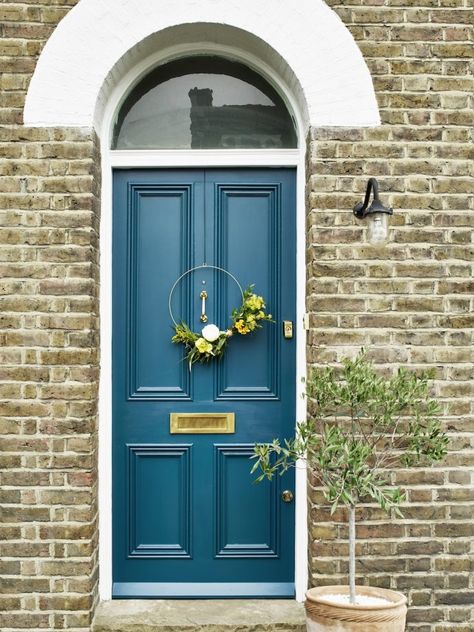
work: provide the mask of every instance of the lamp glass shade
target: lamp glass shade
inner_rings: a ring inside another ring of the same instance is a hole
[[[368,242],[374,246],[386,244],[388,237],[388,213],[373,213],[368,216]]]

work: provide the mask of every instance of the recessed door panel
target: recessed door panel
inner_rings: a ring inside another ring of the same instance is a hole
[[[253,444],[293,435],[295,426],[295,339],[283,338],[282,320],[295,321],[295,172],[291,169],[116,170],[114,177],[113,295],[113,597],[292,597],[294,593],[294,504],[282,502],[280,489],[294,490],[293,471],[272,482],[255,483],[250,471]],[[184,320],[196,333],[202,329],[200,291],[206,287],[208,319],[222,330],[229,326],[232,309],[239,307],[242,299],[239,287],[255,284],[255,292],[264,297],[274,321],[248,336],[232,335],[223,358],[189,369],[182,346],[172,344],[173,320]]]
[[[190,509],[191,491],[191,445],[186,445],[129,445],[129,502],[128,506],[129,524],[129,556],[134,557],[191,557],[191,513]],[[155,483],[161,481],[160,486]]]
[[[180,275],[182,269],[189,266],[190,256],[189,240],[192,209],[191,187],[185,186],[128,184],[129,208],[129,236],[128,261],[129,271],[128,296],[130,332],[129,341],[129,398],[180,399],[189,397],[189,373],[181,361],[179,349],[171,344],[163,345],[162,330],[168,329],[170,321],[168,302],[169,285]],[[187,286],[186,279],[177,295],[178,308],[186,309],[183,304],[183,292]]]
[[[216,445],[216,509],[217,557],[233,557],[242,559],[256,557],[278,557],[279,553],[280,529],[278,493],[279,485],[278,477],[257,486],[248,475],[250,457],[253,453],[252,445]],[[241,511],[244,505],[246,511]]]
[[[218,190],[215,221],[219,238],[216,243],[219,265],[234,272],[245,287],[254,283],[257,294],[265,297],[275,322],[280,318],[279,288],[281,283],[280,256],[281,226],[280,184],[257,185],[243,182],[239,185],[219,185]],[[239,344],[231,347],[225,363],[219,363],[217,381],[217,399],[278,399],[280,373],[278,363],[280,344],[277,327],[264,327],[255,337],[243,338]],[[220,312],[228,315],[239,299],[234,287],[230,292],[221,291]],[[222,284],[229,285],[229,279],[221,279]]]

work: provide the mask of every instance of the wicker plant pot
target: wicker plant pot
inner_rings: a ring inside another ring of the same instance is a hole
[[[306,610],[308,632],[404,632],[407,611],[406,598],[403,594],[390,590],[378,588],[357,586],[357,594],[385,599],[391,603],[384,605],[361,605],[337,604],[326,600],[324,595],[333,594],[349,594],[349,586],[327,586],[318,588],[313,588],[307,591],[305,604]]]

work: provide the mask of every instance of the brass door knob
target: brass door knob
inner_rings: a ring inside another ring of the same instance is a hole
[[[294,495],[292,491],[288,490],[284,490],[281,494],[281,499],[286,503],[291,503],[294,499]]]

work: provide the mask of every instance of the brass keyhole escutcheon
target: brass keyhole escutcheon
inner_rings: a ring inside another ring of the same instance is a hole
[[[294,499],[294,495],[292,491],[288,490],[284,490],[281,494],[281,499],[286,503],[291,503]]]

